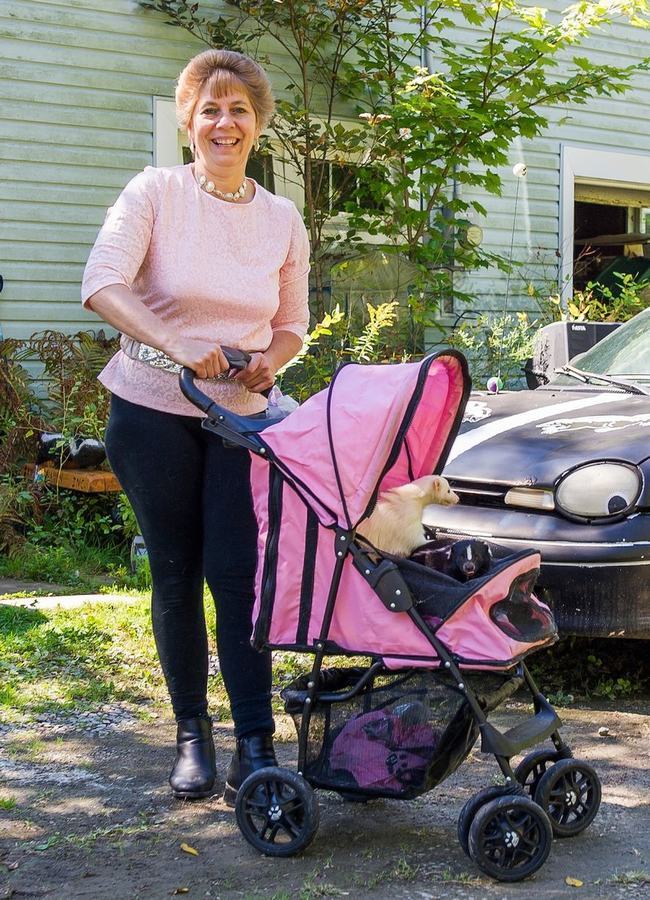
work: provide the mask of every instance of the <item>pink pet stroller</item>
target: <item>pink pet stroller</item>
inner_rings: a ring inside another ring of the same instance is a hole
[[[488,571],[464,583],[410,559],[393,558],[376,550],[354,532],[359,523],[371,513],[379,492],[441,469],[457,432],[470,388],[466,363],[462,355],[450,350],[413,364],[341,366],[329,386],[284,419],[238,417],[217,406],[197,388],[188,369],[180,375],[184,394],[207,414],[203,426],[231,444],[249,450],[252,457],[252,490],[260,535],[253,640],[255,646],[314,653],[313,668],[281,692],[298,732],[298,772],[272,767],[253,773],[239,788],[236,807],[237,822],[248,843],[268,856],[289,856],[302,850],[315,838],[319,817],[315,788],[334,790],[350,801],[378,797],[410,800],[433,788],[459,767],[480,735],[482,751],[494,755],[505,783],[483,789],[464,805],[457,824],[460,844],[481,870],[501,881],[518,881],[538,870],[549,854],[552,838],[576,835],[594,820],[600,801],[600,780],[589,764],[575,760],[559,733],[560,719],[535,684],[523,660],[527,654],[557,640],[553,614],[531,593],[541,559],[535,549],[514,553],[494,545]],[[531,693],[535,714],[501,733],[488,720],[488,714],[523,685]],[[368,665],[327,669],[322,665],[327,655],[371,657]],[[553,745],[528,753],[514,770],[510,759],[549,737]]]

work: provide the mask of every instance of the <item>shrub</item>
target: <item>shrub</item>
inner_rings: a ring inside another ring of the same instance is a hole
[[[539,323],[530,321],[526,313],[521,312],[514,314],[506,314],[496,315],[482,314],[469,321],[463,321],[448,335],[448,344],[466,354],[473,383],[476,389],[484,389],[490,376],[500,376],[506,388],[515,388],[520,386],[525,361],[532,355],[532,345],[535,332]]]
[[[591,280],[582,291],[575,291],[565,310],[562,306],[560,296],[556,294],[550,296],[542,307],[551,320],[570,321],[619,322],[627,321],[647,306],[650,286],[647,282],[638,282],[632,274],[620,273],[615,276],[619,283],[619,288],[614,290]]]
[[[278,372],[278,384],[283,392],[289,394],[300,402],[327,386],[339,364],[346,361],[372,363],[404,359],[403,346],[399,330],[399,305],[396,300],[376,305],[366,303],[366,315],[362,318],[347,317],[338,306],[324,317],[305,338],[301,353]]]
[[[122,501],[122,514],[117,513],[115,495],[87,494],[55,489],[26,477],[23,468],[25,464],[35,462],[38,437],[42,431],[61,432],[63,443],[76,436],[103,438],[108,415],[109,394],[97,380],[97,375],[115,351],[118,339],[107,339],[103,333],[80,332],[72,336],[50,330],[34,335],[26,341],[5,340],[0,345],[0,467],[4,474],[0,481],[0,550],[15,555],[23,547],[20,557],[27,576],[69,581],[76,568],[75,560],[66,559],[66,555],[75,557],[84,551],[115,550],[125,545],[128,536],[122,523],[127,518],[126,499]]]

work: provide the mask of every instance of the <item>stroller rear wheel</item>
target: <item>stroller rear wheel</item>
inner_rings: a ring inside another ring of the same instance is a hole
[[[552,841],[552,828],[548,815],[528,797],[515,795],[499,797],[484,804],[478,811],[470,828],[469,837],[469,850],[471,858],[482,871],[499,881],[514,882],[527,878],[541,867],[549,855]]]
[[[479,809],[489,801],[517,791],[516,786],[514,789],[503,785],[494,785],[482,789],[466,801],[459,815],[457,830],[459,843],[467,855],[470,855],[469,846],[469,834],[472,823]]]
[[[548,813],[555,837],[569,837],[577,835],[589,826],[597,814],[601,799],[601,786],[599,777],[591,765],[579,760],[571,759],[564,759],[559,761],[542,776],[536,789],[535,801]]]
[[[535,793],[540,780],[547,770],[562,758],[560,751],[540,749],[532,752],[525,756],[515,769],[514,773],[517,780],[523,787],[528,795],[533,799],[535,798]]]
[[[239,789],[235,807],[237,822],[244,837],[255,849],[268,856],[277,857],[289,857],[305,849],[312,841],[318,828],[319,820],[318,800],[311,786],[299,774],[277,767],[268,767],[257,771],[248,776]]]

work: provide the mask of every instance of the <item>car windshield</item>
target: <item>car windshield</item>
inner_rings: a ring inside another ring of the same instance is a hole
[[[583,373],[600,375],[640,384],[650,384],[650,306],[612,332],[587,351],[573,358],[570,365]],[[576,376],[558,371],[550,380],[553,385],[576,383]]]

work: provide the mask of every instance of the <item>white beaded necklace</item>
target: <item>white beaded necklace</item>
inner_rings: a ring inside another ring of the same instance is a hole
[[[231,202],[237,202],[245,196],[247,187],[247,178],[245,177],[239,188],[233,192],[223,192],[216,187],[213,181],[207,179],[206,175],[202,174],[198,176],[198,184],[202,189],[219,197],[224,200]]]

